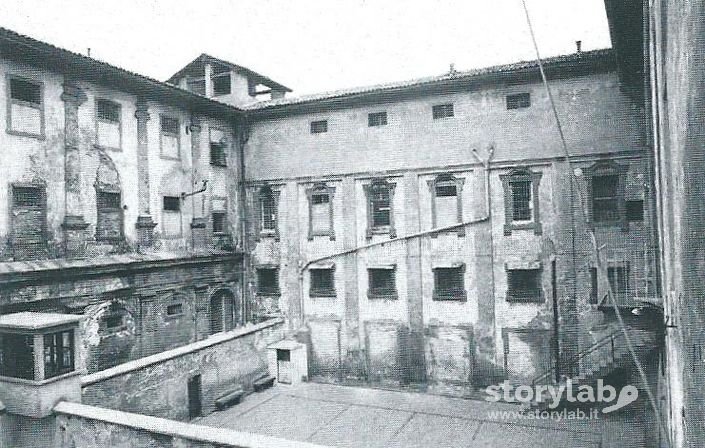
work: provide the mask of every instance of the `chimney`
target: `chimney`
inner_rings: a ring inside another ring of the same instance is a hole
[[[575,40],[576,48],[576,52],[577,54],[581,54],[582,53],[581,46],[582,42],[581,40],[577,40],[576,42]]]

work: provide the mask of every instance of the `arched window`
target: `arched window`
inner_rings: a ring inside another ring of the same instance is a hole
[[[364,187],[367,199],[368,211],[368,220],[367,237],[371,238],[372,234],[389,233],[391,239],[397,236],[394,226],[394,222],[393,201],[395,184],[389,183],[383,179],[376,179]]]
[[[306,190],[309,204],[309,230],[308,239],[311,240],[315,236],[329,236],[330,240],[335,240],[333,213],[333,199],[335,188],[320,183]]]
[[[539,217],[539,184],[543,173],[535,172],[524,168],[512,170],[509,174],[500,175],[504,191],[505,218],[504,235],[510,235],[513,230],[533,230],[536,235],[542,234],[542,229]]]
[[[432,198],[432,227],[436,228],[448,226],[462,222],[463,217],[462,198],[462,192],[464,181],[462,178],[457,178],[451,174],[441,174],[428,182]],[[457,227],[458,236],[464,236],[464,227]]]

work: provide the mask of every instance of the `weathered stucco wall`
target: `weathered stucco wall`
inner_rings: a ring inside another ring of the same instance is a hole
[[[207,414],[214,410],[214,402],[217,397],[240,385],[246,390],[251,390],[253,381],[268,372],[266,346],[284,338],[284,328],[281,318],[255,324],[212,336],[208,339],[131,362],[83,377],[83,403],[118,410],[178,420],[189,420],[189,407],[187,387],[188,381],[197,375],[201,376],[202,413]]]

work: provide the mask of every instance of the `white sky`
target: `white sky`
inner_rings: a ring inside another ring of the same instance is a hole
[[[447,73],[451,61],[461,70],[534,58],[534,54],[520,0],[456,0],[450,1],[366,0],[170,0],[0,0],[0,26],[10,29],[73,51],[84,53],[90,46],[92,57],[163,81],[202,52],[248,67],[293,89],[296,95]],[[603,0],[527,0],[542,55],[548,56],[575,52],[575,40],[583,40],[583,50],[610,47],[610,42]]]

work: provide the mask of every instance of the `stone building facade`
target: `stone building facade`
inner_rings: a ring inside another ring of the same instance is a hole
[[[332,380],[359,380],[391,384],[421,383],[442,389],[484,385],[502,378],[526,382],[591,345],[614,328],[614,316],[604,301],[588,229],[593,230],[620,308],[635,306],[634,298],[652,295],[656,289],[649,152],[646,141],[644,107],[621,81],[611,50],[600,50],[549,59],[545,66],[562,123],[569,155],[562,147],[549,100],[535,63],[520,63],[428,79],[299,98],[274,99],[246,106],[249,126],[245,152],[247,208],[248,290],[257,313],[285,315],[311,344],[311,375]]]

